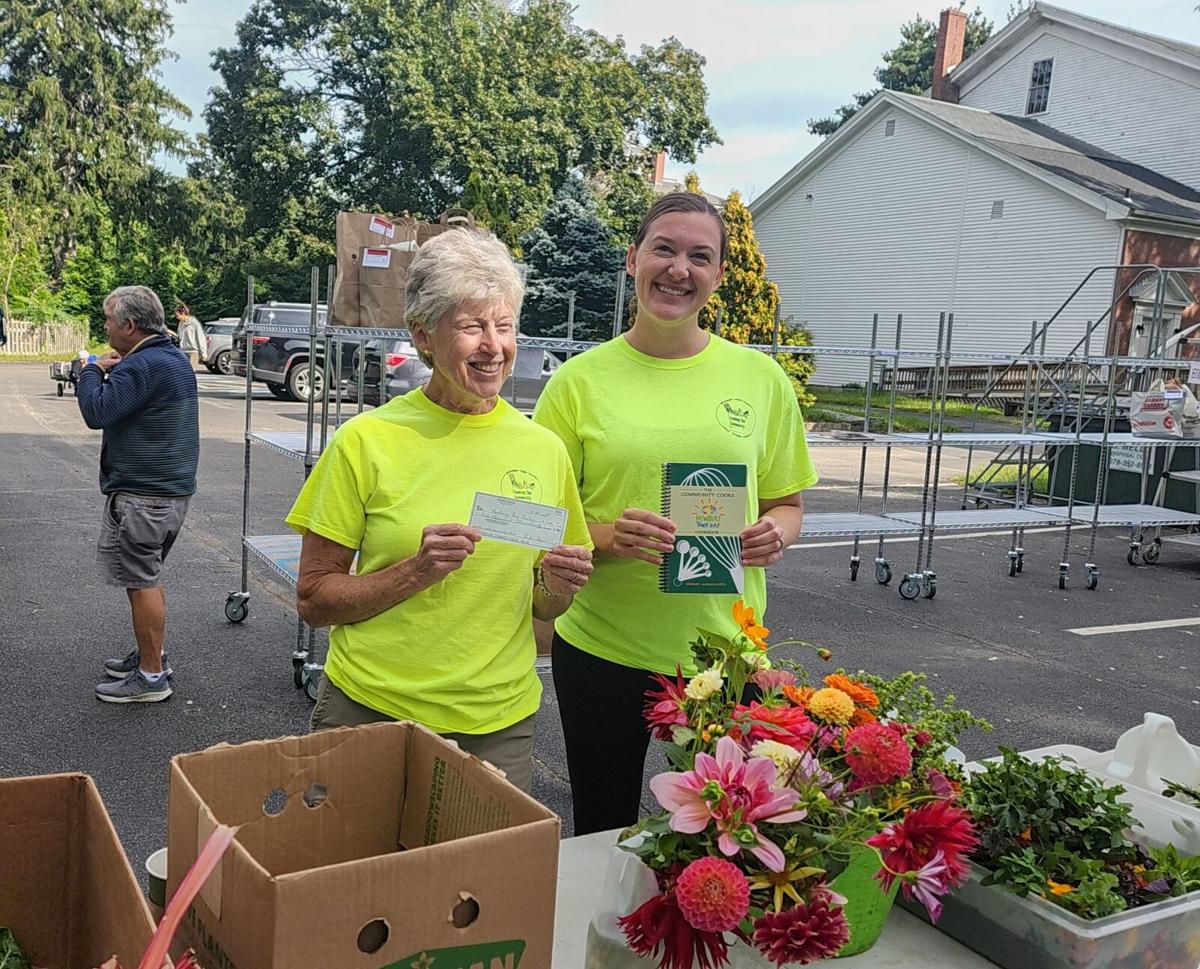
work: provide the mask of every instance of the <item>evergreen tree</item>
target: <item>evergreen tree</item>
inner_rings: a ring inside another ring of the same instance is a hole
[[[772,344],[774,337],[776,316],[780,299],[777,285],[766,277],[767,263],[760,250],[754,231],[752,217],[737,191],[728,196],[723,212],[728,234],[728,246],[723,281],[701,312],[701,325],[714,329],[719,314],[721,319],[720,334],[723,338],[742,344]],[[807,391],[807,382],[815,368],[812,357],[794,354],[780,354],[778,361],[790,378],[802,407],[810,405],[815,400]],[[811,334],[787,319],[780,322],[779,346],[811,346]],[[699,191],[699,184],[693,173],[686,182],[690,191]]]
[[[617,274],[624,264],[624,251],[613,241],[613,231],[600,217],[595,200],[581,180],[575,178],[565,184],[547,209],[539,226],[521,238],[521,245],[529,272],[521,325],[523,333],[551,337],[566,337],[571,292],[575,294],[574,337],[581,340],[603,340],[611,335]]]
[[[839,107],[833,116],[809,120],[808,129],[810,133],[823,136],[832,134],[852,117],[882,89],[918,95],[931,88],[938,29],[938,24],[919,16],[901,26],[901,41],[896,47],[882,54],[883,64],[874,70],[874,76],[881,86],[868,92],[855,94],[851,103]],[[968,16],[964,45],[964,60],[991,37],[993,26],[979,8]]]
[[[157,68],[167,54],[163,46],[171,25],[166,0],[6,0],[0,7],[0,170],[7,172],[6,181],[25,205],[37,207],[48,217],[46,244],[51,282],[56,285],[78,242],[99,220],[103,202],[119,209],[160,149],[182,153],[187,138],[168,123],[172,115],[187,116],[187,108],[157,82]]]

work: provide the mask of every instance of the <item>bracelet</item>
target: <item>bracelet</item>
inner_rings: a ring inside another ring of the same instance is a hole
[[[560,595],[553,593],[548,587],[545,581],[543,568],[540,564],[535,570],[537,586],[546,597],[558,599],[564,597]]]

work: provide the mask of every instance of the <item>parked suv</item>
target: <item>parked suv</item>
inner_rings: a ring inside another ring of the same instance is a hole
[[[307,401],[309,396],[309,370],[310,346],[308,333],[283,335],[256,334],[253,338],[253,379],[265,383],[271,393],[279,399]],[[254,305],[255,328],[272,325],[307,328],[310,323],[311,305],[302,303],[268,302]],[[232,372],[240,376],[246,375],[245,334],[247,317],[244,311],[232,336]],[[318,357],[313,381],[317,400],[325,393],[322,357]],[[353,353],[343,353],[341,377],[344,381],[353,371]],[[326,322],[326,306],[318,304],[318,325]]]
[[[206,344],[205,365],[209,371],[216,374],[229,375],[233,373],[231,353],[233,334],[240,322],[238,317],[228,317],[201,324],[206,336]]]

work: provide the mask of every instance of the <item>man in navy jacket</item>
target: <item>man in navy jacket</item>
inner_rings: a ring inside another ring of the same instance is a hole
[[[136,647],[123,657],[104,661],[107,680],[95,688],[98,699],[117,703],[161,701],[171,696],[171,670],[164,650],[166,603],[161,583],[162,565],[183,524],[190,498],[195,492],[199,450],[197,379],[186,357],[174,345],[165,326],[163,306],[155,293],[145,286],[116,288],[104,301],[107,335],[113,350],[89,364],[79,373],[76,396],[87,427],[103,430],[99,486],[106,498],[97,553],[101,574],[109,584],[125,589],[131,608]]]

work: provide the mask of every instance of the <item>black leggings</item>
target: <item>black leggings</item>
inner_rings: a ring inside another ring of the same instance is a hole
[[[646,691],[655,687],[652,673],[606,661],[571,645],[555,633],[552,645],[553,680],[563,729],[572,795],[575,836],[630,826],[638,819],[646,756],[650,735],[643,714]]]

